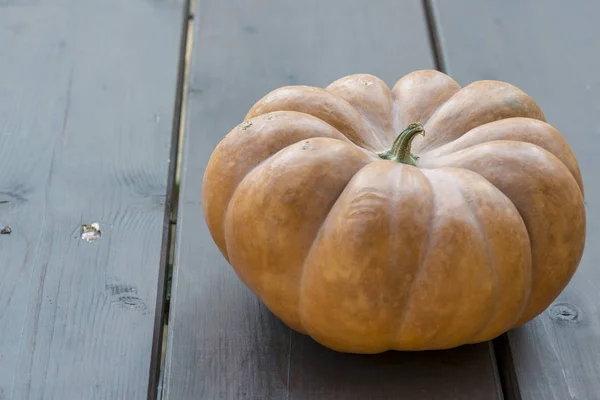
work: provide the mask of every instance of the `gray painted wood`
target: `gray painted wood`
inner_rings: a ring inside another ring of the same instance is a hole
[[[325,85],[347,74],[365,72],[379,76],[390,85],[411,70],[435,67],[421,1],[326,1],[284,2],[272,0],[243,1],[200,0],[198,4],[186,126],[175,265],[168,336],[164,399],[379,399],[501,399],[493,355],[488,344],[464,347],[453,351],[424,353],[388,353],[377,356],[352,356],[329,351],[306,337],[292,332],[266,310],[252,293],[242,285],[219,252],[206,227],[201,206],[201,185],[205,166],[213,149],[228,131],[241,122],[252,104],[272,89],[289,84]]]
[[[43,1],[0,0],[0,219],[0,228],[8,224],[13,232],[0,236],[0,399],[146,399],[154,325],[154,314],[159,272],[171,134],[175,98],[183,6],[182,1],[57,0]],[[80,227],[98,221],[102,236],[90,243],[80,239]]]
[[[556,301],[544,313],[522,328],[510,332],[508,336],[521,398],[534,400],[600,399],[600,247],[600,181],[597,176],[600,169],[600,71],[600,24],[600,3],[592,0],[568,3],[558,0],[515,1],[463,0],[448,2],[436,0],[434,8],[448,72],[462,84],[479,79],[499,79],[515,84],[529,94],[540,104],[549,122],[559,129],[569,142],[578,158],[584,181],[587,209],[587,244],[580,267],[569,285]]]

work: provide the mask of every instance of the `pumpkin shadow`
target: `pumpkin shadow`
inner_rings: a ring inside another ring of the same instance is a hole
[[[265,305],[224,265],[207,264],[200,268],[202,273],[195,277],[183,268],[179,273],[188,277],[178,282],[179,287],[189,286],[182,292],[193,294],[177,304],[176,325],[170,328],[178,333],[178,340],[173,340],[171,360],[180,370],[194,376],[189,385],[209,399],[226,398],[268,400],[340,399],[345,400],[428,399],[485,399],[502,398],[497,395],[498,382],[490,347],[487,343],[465,346],[450,350],[414,352],[399,352],[391,351],[375,355],[361,355],[336,352],[319,344],[309,337],[293,331],[271,313]],[[177,385],[184,374],[173,374],[171,385]]]
[[[488,398],[496,386],[494,363],[488,343],[464,346],[449,350],[409,352],[391,351],[379,354],[369,355],[341,353],[328,349],[307,336],[291,331],[287,385],[291,399],[319,398],[336,399],[379,399],[418,398],[437,399],[458,398],[463,399]],[[279,320],[271,314],[271,318]]]

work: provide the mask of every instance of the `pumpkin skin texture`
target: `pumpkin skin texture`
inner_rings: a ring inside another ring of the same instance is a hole
[[[392,350],[422,350],[445,349],[489,340],[536,317],[552,303],[574,275],[584,251],[586,228],[583,183],[576,158],[562,135],[548,123],[538,105],[524,92],[509,84],[496,81],[478,81],[461,88],[453,79],[440,72],[425,69],[403,76],[391,90],[379,78],[366,74],[349,75],[325,87],[289,86],[271,91],[251,108],[243,123],[231,130],[214,150],[204,173],[202,201],[205,218],[215,243],[243,283],[285,324],[336,351],[356,353],[376,353]],[[402,156],[384,158],[395,151]]]

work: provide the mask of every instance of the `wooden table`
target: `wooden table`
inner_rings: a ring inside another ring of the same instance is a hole
[[[0,0],[0,343],[0,399],[332,399],[477,399],[600,400],[600,214],[600,74],[600,3],[590,0],[569,4],[559,0],[504,1],[480,0],[285,1],[265,0],[133,0]],[[441,352],[387,353],[376,356],[345,355],[330,351],[285,327],[240,283],[211,240],[201,209],[201,178],[212,150],[255,101],[274,88],[291,83],[324,86],[342,76],[363,71],[379,76],[390,85],[410,70],[439,68],[464,85],[479,79],[500,79],[520,86],[540,104],[550,122],[562,132],[577,155],[585,182],[588,223],[587,247],[578,272],[557,301],[535,320],[495,341]]]

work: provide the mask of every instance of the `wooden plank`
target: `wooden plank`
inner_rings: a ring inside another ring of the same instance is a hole
[[[38,1],[0,0],[0,226],[10,225],[12,233],[0,236],[0,399],[147,399],[159,273],[166,191],[183,13],[183,1],[56,0]],[[81,226],[98,222],[101,234],[94,242],[81,240]]]
[[[597,399],[600,392],[600,272],[597,267],[600,260],[600,250],[597,245],[600,240],[600,181],[596,178],[600,165],[600,81],[600,57],[598,51],[600,44],[600,2],[589,0],[570,6],[560,0],[540,0],[528,2],[464,0],[449,2],[435,0],[434,8],[448,72],[462,84],[479,79],[495,79],[507,81],[518,86],[534,98],[543,109],[548,121],[564,135],[578,158],[584,181],[587,212],[587,236],[586,249],[578,271],[558,299],[541,315],[525,326],[510,332],[508,338],[520,395],[524,399]]]
[[[207,229],[200,202],[202,178],[209,156],[222,137],[242,120],[252,104],[272,89],[289,84],[325,85],[347,74],[366,72],[379,76],[389,85],[411,70],[435,67],[422,5],[418,0],[398,2],[329,1],[281,2],[271,0],[247,1],[200,0],[198,5],[188,104],[174,276],[168,336],[164,399],[396,399],[400,396],[413,399],[501,399],[492,352],[487,344],[468,346],[451,351],[424,353],[388,353],[376,356],[345,355],[327,350],[306,337],[292,332],[273,316],[240,282],[219,252]]]

